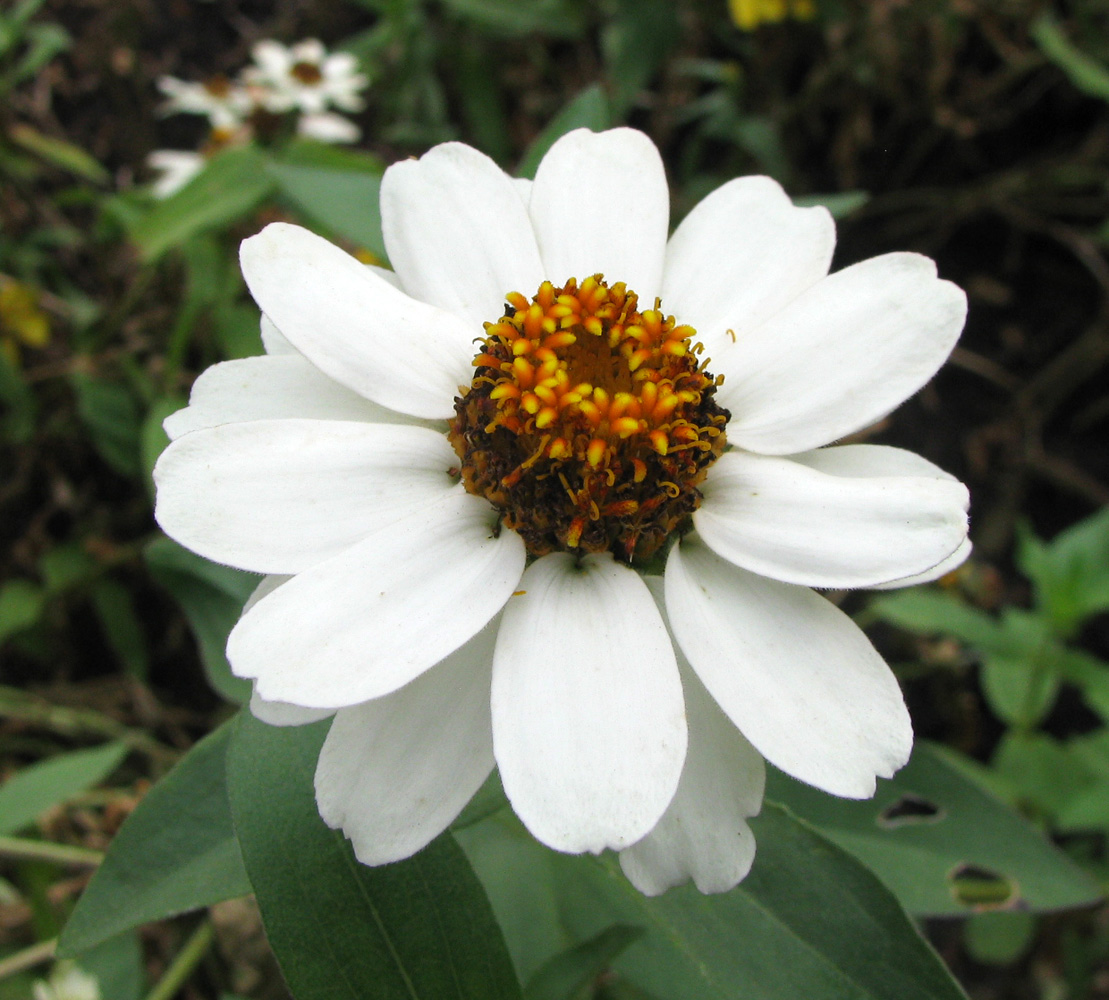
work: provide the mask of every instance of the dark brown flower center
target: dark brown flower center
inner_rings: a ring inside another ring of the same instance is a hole
[[[299,61],[290,68],[290,74],[299,82],[305,85],[312,86],[319,84],[322,80],[323,76],[319,65],[315,62]]]
[[[697,361],[702,346],[694,341],[695,331],[654,309],[639,311],[637,295],[620,282],[608,286],[600,274],[579,283],[571,277],[560,289],[545,281],[530,301],[517,292],[508,295],[505,316],[486,325],[472,384],[457,398],[450,432],[466,489],[491,501],[502,513],[502,524],[520,534],[532,556],[559,551],[590,553],[609,551],[626,563],[646,561],[701,503],[698,485],[724,448],[728,413],[712,399],[719,382]]]

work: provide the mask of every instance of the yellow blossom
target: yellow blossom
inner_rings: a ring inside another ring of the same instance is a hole
[[[789,17],[800,20],[811,20],[817,15],[814,0],[728,0],[730,13],[733,21],[741,30],[752,30],[765,23],[777,23]]]

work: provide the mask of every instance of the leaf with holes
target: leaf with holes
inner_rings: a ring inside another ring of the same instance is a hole
[[[633,986],[666,1000],[778,1000],[789,997],[823,1000],[951,1000],[965,996],[890,893],[862,864],[786,811],[769,804],[753,823],[759,851],[751,874],[731,892],[705,896],[689,884],[654,898],[643,897],[625,878],[615,858],[560,855],[536,843],[512,814],[504,810],[457,834],[490,894],[520,971],[531,979],[550,967],[543,956],[568,948],[563,942],[587,942],[615,924],[643,927],[645,934],[612,961],[615,972]]]
[[[859,802],[835,798],[770,769],[765,797],[784,804],[865,863],[888,885],[909,911],[917,915],[963,915],[981,908],[1019,908],[1050,910],[1086,905],[1097,900],[1100,894],[1091,880],[1033,827],[969,779],[950,760],[954,753],[918,740],[911,762],[890,781],[881,781],[874,799]]]

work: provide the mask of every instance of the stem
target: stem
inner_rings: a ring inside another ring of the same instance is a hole
[[[214,928],[210,921],[205,920],[195,931],[175,958],[164,974],[147,996],[145,1000],[171,1000],[192,973],[203,957],[214,940]]]
[[[50,842],[4,836],[0,838],[0,856],[28,860],[38,860],[76,866],[97,867],[104,858],[103,852],[76,846],[58,844]]]
[[[41,942],[11,955],[0,961],[0,980],[49,960],[54,956],[57,943],[57,938]]]

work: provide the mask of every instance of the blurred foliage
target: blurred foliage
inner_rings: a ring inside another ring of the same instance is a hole
[[[85,925],[111,932],[74,949],[111,1000],[139,998],[184,956],[195,996],[283,996],[252,911],[161,921],[136,934],[135,925],[211,904],[244,888],[222,775],[230,727],[201,742],[249,692],[228,670],[222,643],[256,579],[203,561],[160,536],[151,517],[150,469],[167,441],[160,422],[185,402],[193,377],[211,363],[261,352],[257,315],[237,272],[236,243],[268,221],[292,218],[376,262],[386,262],[376,195],[385,164],[451,138],[473,143],[509,170],[530,177],[546,147],[569,128],[634,124],[660,144],[672,182],[675,221],[711,189],[739,173],[767,172],[802,201],[827,203],[841,220],[838,265],[897,248],[925,251],[970,292],[972,318],[951,366],[881,428],[888,442],[910,446],[971,483],[978,560],[949,586],[879,597],[864,610],[885,653],[898,654],[919,731],[948,745],[927,750],[872,803],[833,805],[779,782],[774,795],[816,828],[771,808],[767,828],[833,853],[845,880],[870,878],[855,858],[871,865],[915,914],[976,911],[956,936],[936,924],[934,940],[974,996],[1108,997],[1106,910],[1047,917],[1012,908],[1039,868],[1070,872],[1073,904],[1084,883],[1023,825],[1014,826],[1005,871],[976,852],[976,817],[996,833],[999,795],[1051,835],[1104,888],[1109,827],[1109,461],[1104,368],[1109,356],[1109,16],[1100,0],[816,0],[318,0],[313,4],[153,4],[143,0],[17,0],[0,10],[0,687],[0,755],[12,842],[0,854],[0,965],[54,939],[73,907],[84,877],[141,799],[120,849],[181,864],[186,841],[195,876],[129,897],[134,923],[93,912]],[[232,75],[258,38],[314,35],[357,56],[372,82],[358,151],[298,142],[227,150],[175,196],[155,201],[139,165],[154,147],[200,141],[186,123],[158,120],[156,77]],[[667,934],[612,890],[608,869],[573,875],[512,829],[492,790],[488,818],[457,833],[502,919],[527,996],[646,997],[661,981],[636,966],[646,944]],[[497,866],[529,874],[559,896],[564,923],[549,927],[497,881]],[[691,925],[669,939],[689,964],[732,974],[726,946]],[[216,782],[224,808],[172,838],[183,800]],[[0,976],[0,997],[27,997],[42,964]],[[609,894],[610,922],[601,927],[581,903],[582,884]],[[908,856],[924,871],[911,899],[897,872]],[[145,789],[183,756],[180,768],[144,800]],[[107,884],[129,870],[105,865],[96,878]]]

